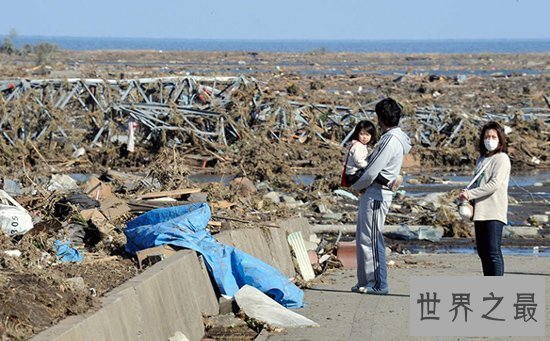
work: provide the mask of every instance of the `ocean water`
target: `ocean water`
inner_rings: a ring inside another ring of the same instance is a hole
[[[550,52],[550,39],[516,40],[208,40],[192,39],[124,38],[74,37],[18,36],[12,39],[17,47],[21,47],[27,44],[35,45],[44,42],[55,44],[66,50],[133,50],[194,51],[236,51],[259,52],[310,52],[315,51],[338,52],[377,52],[400,53],[509,53]],[[6,37],[0,36],[2,40]]]

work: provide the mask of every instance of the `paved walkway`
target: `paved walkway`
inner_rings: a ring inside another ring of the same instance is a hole
[[[506,273],[515,275],[545,277],[546,322],[545,323],[546,337],[507,337],[503,338],[489,337],[409,337],[409,278],[415,276],[481,276],[480,265],[477,255],[426,255],[392,256],[387,261],[394,261],[395,265],[388,267],[390,294],[386,296],[376,296],[353,293],[349,290],[355,283],[355,270],[337,270],[316,279],[313,288],[305,290],[306,307],[295,311],[320,324],[320,328],[292,329],[279,333],[271,333],[258,338],[271,341],[280,340],[501,340],[550,340],[550,257],[518,256],[505,257],[505,265]]]

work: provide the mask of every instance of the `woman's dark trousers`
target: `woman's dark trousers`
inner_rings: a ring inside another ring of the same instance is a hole
[[[487,221],[474,221],[476,239],[477,251],[481,260],[484,276],[502,276],[504,273],[504,262],[501,250],[501,242],[504,223],[497,220],[491,220]]]

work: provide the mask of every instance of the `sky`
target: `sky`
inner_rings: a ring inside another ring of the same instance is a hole
[[[2,2],[0,9],[0,35],[7,35],[13,30],[20,36],[130,37],[145,38],[278,40],[283,39],[312,40],[414,40],[477,39],[550,39],[550,0],[339,0],[283,0],[269,1],[253,0],[211,1],[158,0],[12,0]]]

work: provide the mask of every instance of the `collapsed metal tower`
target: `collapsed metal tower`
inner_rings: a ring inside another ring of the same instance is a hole
[[[6,141],[14,146],[18,139],[42,142],[46,140],[70,140],[75,151],[81,145],[98,146],[103,141],[108,143],[114,141],[124,142],[132,127],[140,127],[142,139],[151,139],[151,135],[163,131],[181,135],[177,142],[181,142],[183,134],[197,138],[208,144],[213,142],[226,145],[236,140],[252,126],[261,122],[270,122],[269,133],[273,139],[279,139],[287,132],[301,139],[313,134],[324,141],[322,131],[329,125],[342,125],[351,119],[353,124],[358,118],[352,115],[349,107],[333,107],[294,102],[277,103],[272,99],[264,99],[256,79],[243,77],[206,77],[187,76],[181,77],[147,78],[123,80],[83,79],[68,79],[0,81],[0,131]],[[315,119],[322,114],[328,120],[324,122]]]
[[[244,135],[261,133],[269,139],[304,142],[312,138],[331,144],[343,144],[358,120],[375,118],[371,108],[377,100],[355,108],[289,101],[281,97],[264,95],[254,78],[242,77],[207,77],[185,76],[174,77],[111,80],[97,79],[55,79],[0,81],[0,142],[15,146],[19,142],[30,142],[33,147],[63,148],[66,155],[83,148],[94,148],[136,143],[146,147],[156,147],[159,143],[171,145],[196,145],[198,140],[204,146],[214,149],[238,140]],[[461,147],[465,130],[473,131],[485,121],[491,119],[506,123],[513,119],[529,120],[540,119],[547,126],[550,122],[550,112],[536,108],[524,108],[512,115],[486,113],[482,116],[464,113],[449,118],[447,109],[433,106],[414,109],[415,113],[404,118],[402,122],[416,144],[431,148],[454,148]]]

